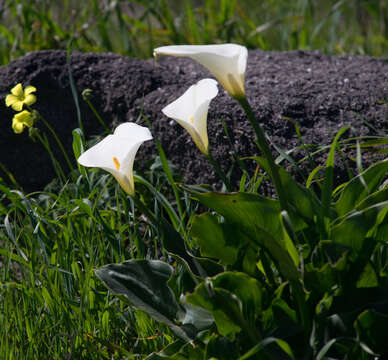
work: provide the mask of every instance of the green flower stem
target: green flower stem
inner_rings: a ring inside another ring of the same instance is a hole
[[[290,284],[294,292],[294,294],[296,305],[299,309],[300,320],[302,324],[304,331],[304,338],[306,344],[308,344],[312,328],[312,323],[311,319],[310,310],[305,298],[305,294],[301,283],[297,280],[290,280]]]
[[[62,143],[49,123],[36,111],[35,111],[28,107],[29,110],[34,112],[38,117],[38,119],[40,119],[48,129],[49,131],[53,136],[59,147],[62,152],[70,170],[71,171],[75,170],[64,148]]]
[[[284,190],[282,186],[279,174],[270,148],[263,131],[256,119],[251,107],[246,98],[247,97],[242,97],[235,99],[239,102],[247,116],[256,134],[257,140],[257,144],[259,148],[268,162],[270,169],[270,175],[275,187],[279,200],[282,210],[287,210],[288,208],[287,202]]]
[[[109,133],[111,132],[111,131],[107,125],[106,125],[104,121],[96,110],[94,106],[93,105],[90,100],[85,98],[85,100],[92,111],[93,113],[96,117],[105,130]]]
[[[36,132],[35,136],[37,137],[44,147],[48,153],[52,161],[55,171],[56,172],[59,179],[63,182],[65,182],[66,177],[65,176],[62,168],[58,161],[55,157],[53,153],[49,144],[49,142],[46,136],[42,137],[39,132]]]
[[[218,175],[221,179],[225,185],[226,188],[228,192],[232,192],[232,188],[230,183],[226,176],[217,162],[213,157],[210,152],[207,154],[207,158],[214,168]]]

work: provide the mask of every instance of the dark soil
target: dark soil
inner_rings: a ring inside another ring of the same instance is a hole
[[[314,52],[265,52],[257,50],[249,52],[246,86],[247,97],[259,121],[275,145],[284,150],[289,150],[300,145],[295,129],[294,122],[300,127],[304,143],[320,145],[330,144],[337,131],[344,126],[351,126],[345,137],[376,135],[386,136],[388,127],[388,60],[363,56],[329,56]],[[79,94],[87,87],[93,90],[93,103],[109,127],[125,121],[145,121],[138,116],[142,111],[152,123],[152,131],[160,140],[169,160],[174,164],[186,183],[196,184],[205,183],[215,184],[217,180],[214,171],[194,145],[189,135],[178,125],[163,115],[161,109],[179,96],[192,84],[205,77],[211,77],[207,70],[189,59],[167,57],[159,59],[155,67],[153,60],[144,61],[107,53],[72,53],[70,67],[78,93],[82,120],[88,138],[103,133],[103,129]],[[20,82],[33,85],[37,88],[38,101],[34,106],[51,124],[71,155],[72,130],[79,126],[76,107],[70,87],[65,51],[40,51],[31,53],[0,68],[0,99],[3,104],[6,95],[13,86]],[[27,131],[20,135],[15,135],[11,128],[11,120],[14,114],[13,110],[0,105],[0,161],[13,175],[26,191],[40,190],[55,177],[49,156],[40,144],[31,142]],[[231,165],[231,145],[225,134],[221,120],[224,120],[233,146],[240,156],[253,156],[259,154],[253,142],[254,134],[240,107],[220,86],[220,93],[212,102],[209,110],[208,127],[211,152],[227,171]],[[154,142],[148,142],[141,147],[135,162],[139,168],[145,167],[157,152]],[[337,181],[346,180],[345,166],[341,157],[337,157]],[[383,157],[364,150],[363,167]],[[314,158],[318,165],[324,163],[327,153],[322,153]],[[241,174],[234,170],[233,177],[236,187]],[[248,171],[254,171],[255,165],[247,160]],[[64,163],[57,147],[53,144],[56,156]],[[6,174],[2,173],[3,180],[11,182]],[[294,155],[300,159],[305,153],[300,152]],[[309,167],[305,162],[304,166],[307,171]]]

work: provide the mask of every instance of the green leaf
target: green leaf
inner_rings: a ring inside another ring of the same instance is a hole
[[[147,356],[146,360],[164,360],[168,359],[173,360],[204,360],[204,349],[202,349],[202,346],[194,346],[190,343],[184,343],[179,340],[169,345],[161,351],[157,353],[153,353]]]
[[[334,139],[330,147],[330,149],[326,164],[322,194],[321,204],[322,206],[322,214],[328,218],[330,214],[330,210],[332,194],[333,177],[335,152],[338,142],[339,138],[341,137],[343,133],[349,129],[349,127],[344,127],[339,130]]]
[[[249,193],[234,193],[230,194],[209,192],[205,193],[192,192],[194,198],[198,199],[201,203],[225,217],[230,224],[238,224],[240,228],[250,231],[252,224],[259,226],[277,239],[282,239],[282,230],[279,218],[280,208],[278,201],[261,196],[261,195]]]
[[[377,287],[379,284],[377,275],[375,270],[371,264],[367,263],[363,270],[363,271],[359,279],[356,284],[357,288],[366,288]]]
[[[249,329],[250,335],[259,336],[255,332],[255,322],[262,309],[262,297],[263,291],[259,282],[255,279],[243,273],[237,272],[225,272],[207,280],[196,287],[194,293],[187,296],[187,301],[195,305],[200,306],[212,312],[217,326],[221,335],[225,336],[239,332],[242,327],[245,331]]]
[[[353,179],[346,185],[342,191],[341,195],[335,205],[335,209],[340,217],[353,210],[359,203],[370,195],[377,191],[381,183],[385,177],[388,171],[388,159],[386,159],[373,165]]]
[[[307,289],[315,291],[315,294],[323,294],[326,292],[330,291],[331,287],[336,284],[336,276],[335,271],[330,264],[327,263],[318,269],[312,267],[310,263],[305,269],[305,285]]]
[[[366,197],[360,202],[357,205],[355,209],[360,210],[362,210],[366,208],[385,201],[388,199],[388,187],[386,187],[381,190],[377,191]]]
[[[218,259],[224,264],[227,265],[234,264],[237,259],[239,249],[248,242],[247,238],[242,234],[238,232],[238,228],[232,225],[225,223],[219,223],[218,217],[209,213],[205,213],[194,217],[190,233],[191,237],[200,247],[200,251],[202,256]]]
[[[77,128],[72,131],[73,139],[72,145],[75,158],[77,160],[84,151],[83,136],[83,134],[81,128]],[[82,176],[86,179],[88,179],[88,173],[85,168],[86,167],[82,166],[77,162],[77,165],[80,172]]]
[[[305,264],[304,281],[304,285],[309,291],[313,292],[315,296],[321,296],[327,293],[331,293],[333,288],[336,286],[342,286],[341,280],[342,278],[346,279],[345,272],[349,270],[349,265],[348,258],[349,248],[340,244],[334,243],[330,241],[321,241],[316,248],[316,252],[324,254],[325,256],[323,260],[320,264],[315,266],[311,263]]]
[[[161,261],[155,260],[129,260],[119,264],[112,264],[104,266],[96,270],[95,273],[106,286],[115,294],[120,295],[136,308],[144,311],[156,320],[167,324],[176,335],[188,342],[193,337],[192,333],[193,329],[183,327],[179,327],[176,323],[179,307],[173,293],[167,284],[173,272],[173,268],[169,265]]]
[[[83,135],[81,129],[79,128],[77,128],[72,131],[73,139],[72,145],[75,158],[78,159],[80,156],[84,151],[83,139]]]
[[[186,297],[182,294],[180,298],[180,302],[185,310],[181,319],[179,320],[184,324],[191,324],[199,331],[201,331],[208,328],[214,323],[214,319],[210,312],[200,307],[191,305],[186,301]]]
[[[290,280],[299,280],[299,273],[291,257],[285,247],[283,240],[283,231],[280,220],[280,207],[277,201],[254,194],[241,193],[235,194],[211,193],[193,193],[193,196],[206,206],[216,211],[223,216],[228,223],[236,228],[236,231],[241,231],[255,246],[264,247],[276,263],[283,276]]]
[[[361,211],[355,211],[351,213],[340,222],[332,227],[331,232],[331,239],[335,242],[342,244],[351,248],[358,254],[362,247],[365,240],[369,234],[371,230],[375,229],[375,224],[379,225],[381,221],[381,217],[385,217],[388,205],[388,201],[383,202],[367,208]]]
[[[271,337],[267,337],[269,338],[266,338],[261,341],[242,356],[237,359],[240,360],[244,360],[248,359],[252,357],[258,353],[264,350],[266,346],[268,346],[273,343],[279,346],[279,347],[282,351],[284,354],[288,355],[288,358],[294,359],[294,356],[290,347],[286,341],[277,338]]]
[[[299,266],[300,258],[299,259],[299,254],[294,244],[296,237],[292,222],[286,211],[282,211],[280,215],[280,220],[282,225],[284,242],[285,242],[285,247],[292,259],[295,265],[295,266]]]
[[[321,349],[317,355],[316,358],[316,360],[321,360],[325,359],[324,357],[326,354],[335,343],[338,340],[336,339],[332,339],[326,343]]]
[[[206,348],[206,359],[210,359],[212,358],[226,360],[235,360],[238,356],[238,352],[236,348],[236,342],[231,342],[228,338],[219,336],[215,334],[209,339]]]
[[[181,341],[183,340],[177,340],[167,346],[162,350],[157,353],[153,353],[148,356],[147,356],[146,360],[159,360],[172,359],[176,359],[174,356],[181,353],[185,351],[185,347],[188,343]],[[192,346],[191,343],[190,346]]]
[[[229,291],[238,297],[242,304],[244,317],[247,321],[251,321],[253,325],[257,316],[262,310],[262,300],[263,290],[260,283],[255,279],[241,272],[225,272],[218,275],[213,278],[213,283],[215,288],[221,288]]]
[[[374,310],[367,310],[360,314],[356,321],[355,320],[354,326],[361,341],[365,343],[375,352],[380,354],[388,352],[388,344],[387,340],[388,328],[388,315],[386,314],[380,313]]]
[[[242,317],[241,313],[242,305],[237,297],[229,292],[222,289],[209,288],[209,283],[204,282],[198,285],[193,293],[186,296],[187,301],[192,304],[203,308],[211,312],[214,318],[219,333],[223,336],[233,336],[241,331],[240,321],[235,318],[239,316]]]
[[[291,257],[287,251],[283,248],[281,244],[274,239],[271,235],[267,233],[263,230],[256,226],[254,226],[253,231],[254,237],[251,237],[256,244],[266,249],[276,264],[278,269],[283,276],[288,280],[298,282],[300,277],[300,274]]]
[[[292,210],[298,215],[305,219],[310,219],[308,220],[313,221],[315,216],[319,213],[320,209],[320,203],[313,192],[307,188],[296,182],[290,174],[282,168],[278,166],[278,171],[281,182],[283,188],[288,190],[285,193],[287,199],[287,203],[292,206]],[[268,172],[270,171],[267,161],[265,159],[258,157],[251,158],[255,160]],[[298,230],[303,226],[303,222],[302,222],[297,218],[293,219]]]
[[[295,311],[289,307],[289,306],[283,299],[277,298],[273,301],[272,306],[272,310],[274,313],[276,324],[280,327],[282,327],[286,329],[290,327],[295,327],[298,323],[297,315]],[[287,323],[286,327],[285,323]]]

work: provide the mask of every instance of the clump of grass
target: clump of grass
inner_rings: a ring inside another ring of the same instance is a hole
[[[358,1],[330,0],[322,2],[307,0],[288,1],[284,0],[275,1],[269,0],[261,1],[247,0],[240,2],[233,0],[207,1],[199,2],[192,0],[181,2],[170,0],[162,0],[104,1],[90,0],[80,3],[73,0],[58,2],[26,0],[5,0],[0,5],[0,64],[5,64],[29,51],[45,49],[66,49],[71,41],[74,49],[85,51],[110,51],[134,57],[150,58],[154,47],[164,44],[192,44],[230,42],[239,43],[250,48],[261,48],[265,50],[317,50],[334,54],[352,53],[379,56],[386,56],[388,52],[388,8],[384,1]]]
[[[90,173],[89,184],[83,184],[78,179],[63,186],[53,184],[44,191],[28,194],[13,189],[1,182],[0,231],[0,349],[8,358],[29,359],[39,358],[38,354],[45,354],[46,358],[108,359],[115,355],[119,358],[133,354],[144,354],[158,349],[169,342],[168,331],[162,326],[155,327],[152,320],[145,315],[139,315],[111,295],[95,277],[93,269],[106,263],[119,262],[135,257],[154,258],[155,252],[147,249],[143,243],[156,236],[145,220],[121,206],[120,193],[111,178],[97,170]],[[143,251],[137,248],[138,244],[143,244]],[[158,336],[158,330],[167,336]]]

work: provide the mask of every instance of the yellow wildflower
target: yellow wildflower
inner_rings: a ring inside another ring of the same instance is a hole
[[[7,107],[11,106],[16,111],[22,111],[24,104],[29,106],[36,102],[36,96],[31,93],[37,91],[35,87],[29,85],[23,90],[22,84],[19,83],[11,89],[11,93],[6,96],[5,102]]]
[[[12,127],[15,133],[18,134],[22,133],[24,129],[24,127],[29,127],[30,129],[33,125],[34,121],[34,117],[32,113],[26,110],[20,112],[13,116]]]

